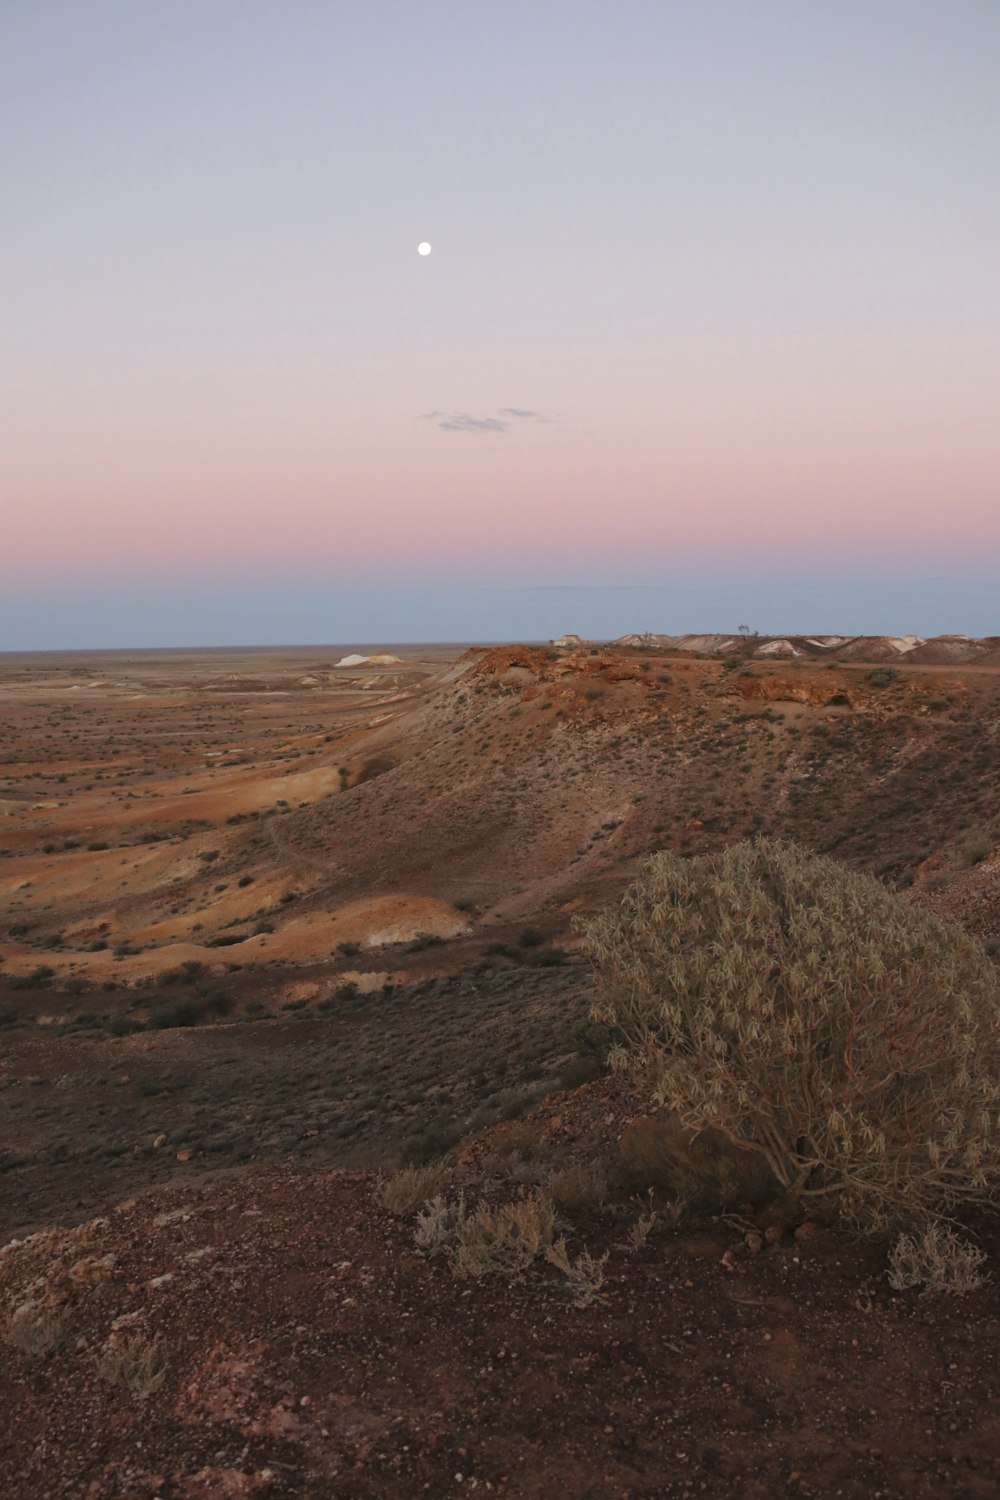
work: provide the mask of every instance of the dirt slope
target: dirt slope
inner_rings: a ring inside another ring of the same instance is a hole
[[[727,1270],[720,1261],[734,1234],[720,1223],[672,1232],[638,1250],[626,1249],[620,1230],[589,1235],[592,1249],[609,1252],[606,1284],[594,1306],[574,1308],[558,1271],[539,1266],[517,1282],[457,1283],[440,1264],[415,1254],[409,1225],[380,1211],[363,1176],[255,1171],[241,1179],[126,1204],[101,1221],[10,1248],[0,1260],[0,1288],[9,1307],[50,1303],[64,1343],[44,1358],[8,1351],[0,1394],[0,1487],[11,1500],[49,1495],[94,1500],[128,1497],[309,1496],[369,1500],[493,1493],[525,1500],[638,1500],[695,1494],[768,1498],[777,1494],[906,1500],[993,1496],[1000,1482],[993,1354],[1000,1331],[1000,1304],[995,1285],[958,1302],[890,1292],[876,1255],[821,1235],[784,1242]],[[142,1395],[150,1370],[158,1388]]]

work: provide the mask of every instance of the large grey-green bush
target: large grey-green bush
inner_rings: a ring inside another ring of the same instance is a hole
[[[868,877],[790,843],[760,839],[687,861],[665,853],[652,858],[617,907],[579,924],[597,970],[598,1000],[593,1016],[622,1035],[613,1063],[651,1068],[656,1096],[693,1134],[713,1126],[738,1146],[761,1153],[784,1192],[864,1228],[879,1229],[946,1211],[964,1199],[990,1197],[1000,1180],[1000,978],[981,946],[961,930],[927,914]]]

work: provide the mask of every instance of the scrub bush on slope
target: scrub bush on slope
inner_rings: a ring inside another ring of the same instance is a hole
[[[1000,978],[977,941],[890,893],[878,881],[789,843],[760,839],[687,861],[666,853],[654,857],[617,907],[579,924],[597,971],[599,999],[592,1015],[624,1037],[612,1060],[619,1066],[652,1066],[656,1097],[694,1134],[712,1126],[740,1148],[760,1152],[783,1191],[804,1206],[825,1203],[844,1221],[874,1231],[946,1211],[963,1200],[989,1198],[1000,1178]]]

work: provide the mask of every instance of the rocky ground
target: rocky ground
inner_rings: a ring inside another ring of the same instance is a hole
[[[1000,951],[1000,672],[992,643],[870,643],[758,642],[710,639],[420,652],[338,668],[343,651],[32,657],[0,661],[0,1245],[0,1494],[15,1496],[289,1495],[363,1497],[496,1491],[514,1496],[809,1495],[974,1496],[1000,1493],[994,1364],[998,1315],[996,1277],[962,1298],[891,1289],[884,1247],[706,1200],[679,1216],[636,1142],[650,1100],[605,1076],[587,1017],[593,989],[571,920],[614,898],[653,850],[697,854],[758,832],[792,838],[863,868]],[[455,1279],[445,1257],[420,1254],[412,1213],[389,1213],[376,1175],[443,1157],[442,1193],[495,1203],[553,1192],[570,1259],[608,1257],[589,1306],[575,1305],[572,1278],[540,1255],[515,1278]],[[996,1223],[967,1226],[995,1263]]]
[[[657,1234],[636,1249],[622,1223],[589,1225],[588,1249],[608,1256],[603,1287],[590,1307],[574,1306],[559,1270],[541,1263],[516,1280],[459,1281],[414,1249],[411,1222],[387,1215],[365,1176],[272,1169],[131,1201],[93,1222],[10,1246],[0,1261],[0,1285],[21,1347],[6,1348],[0,1395],[0,1486],[10,1500],[71,1497],[323,1496],[389,1500],[471,1493],[632,1500],[671,1496],[990,1497],[1000,1489],[1000,1445],[995,1356],[1000,1320],[996,1282],[962,1298],[891,1292],[880,1253],[816,1229],[724,1263],[725,1252],[742,1241],[730,1226],[712,1219]],[[29,1346],[32,1335],[55,1342],[49,1353]]]

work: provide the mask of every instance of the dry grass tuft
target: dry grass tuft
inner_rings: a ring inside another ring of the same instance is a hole
[[[537,1152],[543,1139],[544,1131],[542,1124],[536,1120],[515,1120],[500,1124],[492,1130],[489,1139],[490,1152],[497,1157],[518,1156],[527,1161],[531,1160]]]
[[[607,1178],[599,1168],[580,1163],[573,1163],[564,1168],[552,1171],[548,1176],[547,1187],[557,1207],[571,1213],[590,1211],[600,1207],[607,1199]]]
[[[555,1214],[553,1203],[547,1195],[537,1192],[494,1207],[483,1204],[469,1212],[463,1196],[449,1203],[440,1194],[427,1203],[418,1215],[414,1238],[415,1247],[430,1256],[446,1254],[452,1274],[458,1279],[479,1279],[490,1274],[516,1278],[552,1244]]]
[[[380,1178],[376,1190],[376,1196],[381,1207],[395,1216],[407,1216],[432,1197],[442,1180],[444,1170],[436,1164],[422,1167],[412,1166],[404,1168],[389,1178]]]
[[[596,1301],[605,1282],[605,1267],[609,1257],[608,1251],[597,1260],[587,1250],[583,1250],[575,1259],[571,1259],[567,1251],[565,1239],[561,1238],[545,1250],[545,1259],[562,1272],[567,1279],[571,1299],[575,1307],[586,1308]]]
[[[960,1294],[975,1290],[983,1284],[982,1266],[987,1258],[982,1250],[961,1238],[946,1224],[935,1220],[919,1234],[901,1234],[890,1251],[888,1276],[891,1287],[899,1291],[922,1284],[927,1291],[942,1291]]]
[[[446,1201],[442,1195],[437,1194],[418,1212],[414,1238],[415,1247],[425,1254],[432,1257],[446,1251],[456,1242],[460,1227],[465,1222],[466,1214],[464,1195],[451,1202]]]
[[[554,1226],[554,1207],[547,1195],[537,1192],[493,1208],[482,1205],[460,1223],[456,1242],[449,1254],[450,1269],[457,1279],[480,1279],[485,1276],[496,1275],[517,1278],[551,1245]]]
[[[157,1339],[151,1340],[139,1333],[129,1337],[113,1340],[98,1363],[98,1371],[102,1379],[127,1391],[141,1401],[147,1399],[161,1388],[166,1378],[166,1360],[161,1341]]]

